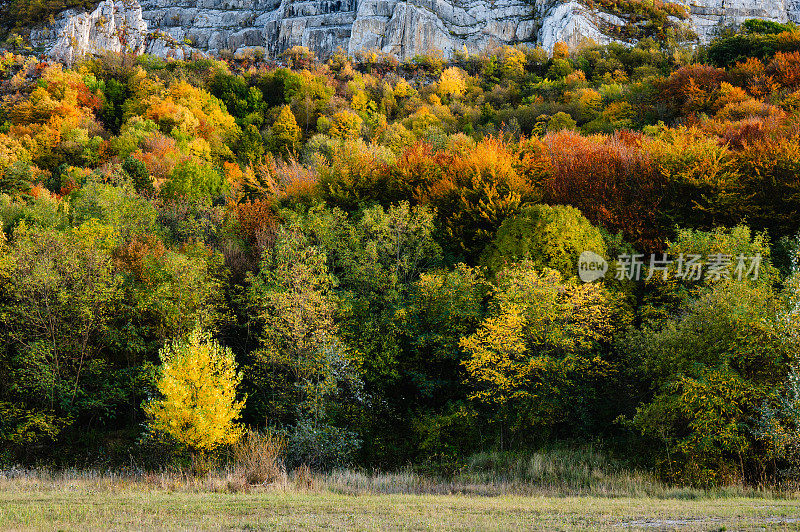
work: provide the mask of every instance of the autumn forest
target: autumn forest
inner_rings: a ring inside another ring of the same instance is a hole
[[[477,452],[513,453],[588,445],[676,485],[796,486],[800,478],[800,150],[800,33],[794,26],[752,21],[697,49],[647,37],[634,46],[504,47],[480,55],[420,56],[403,63],[383,54],[337,55],[323,61],[298,46],[274,62],[256,54],[224,59],[164,60],[152,56],[108,55],[65,66],[15,51],[0,57],[0,463],[151,470],[198,460],[224,460],[242,438],[273,437],[286,468],[414,468],[432,475],[453,475]]]

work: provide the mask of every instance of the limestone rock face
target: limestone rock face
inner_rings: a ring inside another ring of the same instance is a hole
[[[32,43],[45,47],[53,59],[71,62],[84,55],[127,50],[137,53],[147,52],[163,57],[185,58],[188,54],[200,52],[214,55],[227,51],[239,56],[254,51],[275,57],[294,45],[306,46],[323,58],[340,48],[351,54],[361,51],[377,50],[394,55],[402,60],[439,49],[447,56],[460,49],[473,53],[498,45],[522,43],[551,49],[556,42],[563,41],[573,46],[589,39],[601,44],[613,41],[602,29],[625,24],[619,17],[588,7],[579,0],[103,0],[93,12],[65,11],[52,26],[31,32]],[[800,22],[800,0],[676,0],[684,4],[691,16],[689,23],[703,42],[710,39],[718,27],[752,18]]]
[[[492,46],[520,42],[535,43],[537,29],[535,5],[518,0],[417,0],[413,2],[392,0],[360,0],[347,49],[351,54],[357,51],[375,49],[406,59],[433,49],[441,50],[446,56],[457,50],[465,50],[472,53]]]
[[[625,21],[618,17],[604,12],[589,9],[577,1],[543,5],[541,30],[538,35],[538,44],[550,51],[557,42],[564,42],[571,47],[576,46],[587,40],[592,40],[599,44],[607,44],[614,41],[600,30],[603,25],[624,25]]]
[[[265,13],[259,17],[260,37],[269,55],[274,57],[290,47],[299,45],[307,47],[323,57],[333,52],[340,47],[346,51],[356,14],[357,0],[282,0]]]
[[[701,41],[708,41],[720,25],[731,24],[738,24],[748,19],[757,18],[785,22],[790,20],[797,21],[800,14],[800,1],[796,0],[684,0],[683,3],[690,14],[693,27]]]
[[[147,26],[142,17],[142,10],[137,0],[104,0],[90,13],[79,13],[72,11],[61,17],[54,27],[31,34],[32,41],[47,41],[51,36],[55,38],[49,51],[51,57],[62,62],[71,63],[83,55],[101,53],[106,51],[144,53],[147,36]]]

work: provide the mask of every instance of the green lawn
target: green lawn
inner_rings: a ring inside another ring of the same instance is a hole
[[[798,501],[749,498],[714,498],[695,500],[576,497],[494,497],[390,495],[347,496],[328,493],[273,492],[251,493],[176,492],[126,487],[93,487],[75,483],[54,488],[32,487],[15,489],[11,483],[5,483],[0,491],[0,529],[105,529],[233,529],[238,530],[271,529],[411,529],[542,529],[551,530],[611,528],[619,529],[760,530],[767,529],[800,530],[800,505]]]

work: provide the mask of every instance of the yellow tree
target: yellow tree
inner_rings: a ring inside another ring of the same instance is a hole
[[[526,321],[519,306],[511,304],[500,316],[487,318],[475,334],[461,339],[460,346],[472,356],[463,363],[472,381],[484,384],[472,397],[487,402],[504,404],[513,396],[518,394],[520,389],[527,381],[529,354],[526,347],[525,336]]]
[[[283,153],[293,153],[297,146],[301,138],[301,132],[294,115],[288,105],[284,105],[281,109],[277,118],[271,129],[271,137],[274,150]]]
[[[315,53],[305,46],[293,46],[293,47],[285,51],[283,55],[287,62],[289,67],[295,69],[300,69],[309,67],[315,61]]]
[[[456,67],[451,67],[444,70],[441,75],[439,83],[439,93],[442,97],[459,98],[463,96],[466,90],[466,84],[464,74],[462,70]]]
[[[499,273],[490,313],[475,333],[462,339],[460,344],[469,358],[463,362],[474,391],[472,398],[497,408],[502,430],[504,419],[513,417],[517,429],[526,429],[533,425],[552,426],[576,417],[575,407],[592,400],[590,388],[607,377],[613,368],[596,354],[595,346],[611,340],[616,304],[612,295],[599,284],[578,284],[573,280],[565,281],[559,272],[545,268],[540,274],[528,260]]]
[[[569,46],[564,42],[560,41],[554,44],[552,54],[554,59],[565,59],[569,57]]]
[[[348,111],[341,111],[334,114],[333,119],[333,124],[328,133],[332,137],[344,140],[359,138],[363,124],[363,120],[355,113]]]
[[[242,434],[242,427],[236,422],[244,405],[245,400],[236,400],[236,389],[242,379],[242,374],[236,370],[236,365],[232,351],[223,347],[200,329],[195,329],[185,341],[178,340],[168,344],[160,351],[162,365],[159,372],[157,386],[161,398],[150,401],[145,407],[152,430],[169,435],[194,453],[204,454],[223,445],[236,443]]]
[[[501,58],[502,70],[505,78],[512,80],[521,80],[525,73],[525,68],[527,60],[524,52],[518,48],[508,46],[502,47]]]

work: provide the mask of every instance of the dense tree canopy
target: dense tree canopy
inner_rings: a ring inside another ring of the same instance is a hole
[[[375,53],[352,59],[339,52],[324,63],[302,48],[289,50],[285,68],[250,56],[239,60],[164,61],[150,56],[93,58],[70,68],[7,52],[0,60],[0,461],[113,464],[132,460],[158,467],[174,457],[163,433],[200,452],[224,447],[238,435],[237,415],[245,426],[279,432],[286,442],[286,463],[325,468],[354,464],[393,468],[410,462],[452,473],[477,449],[521,450],[586,441],[638,450],[627,455],[673,481],[702,485],[796,481],[800,443],[798,297],[800,257],[800,72],[796,28],[756,23],[722,33],[710,46],[691,51],[673,43],[675,11],[665,3],[618,2],[615,7],[632,25],[620,39],[653,35],[633,46],[557,45],[552,54],[529,47],[506,47],[478,55],[422,56],[403,62]],[[225,431],[205,431],[214,403]],[[210,392],[184,409],[193,386]]]

